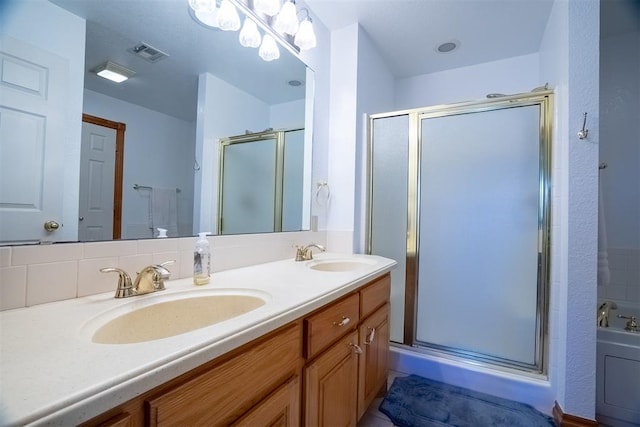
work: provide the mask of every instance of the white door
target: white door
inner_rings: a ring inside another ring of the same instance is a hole
[[[55,231],[46,231],[44,227],[46,222],[52,221],[62,227],[64,131],[68,65],[65,60],[51,53],[4,35],[0,35],[0,243],[32,241],[56,241]]]
[[[113,213],[116,137],[116,130],[89,123],[83,123],[82,129],[79,200],[79,223],[78,232],[80,241],[111,240],[113,235]]]

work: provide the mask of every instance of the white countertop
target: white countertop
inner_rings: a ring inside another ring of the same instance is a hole
[[[144,392],[302,316],[353,290],[394,267],[395,261],[377,256],[325,254],[317,255],[318,260],[357,258],[366,262],[361,269],[348,272],[328,272],[312,270],[307,265],[313,261],[297,262],[286,260],[216,273],[211,276],[211,284],[195,287],[190,279],[167,281],[165,291],[124,299],[113,299],[113,292],[25,308],[0,312],[0,425],[70,425],[85,421]],[[146,299],[162,295],[164,299],[173,293],[212,289],[249,289],[264,292],[268,295],[263,306],[237,317],[206,327],[172,337],[134,344],[98,344],[91,342],[89,329],[92,324],[91,320],[124,304],[144,304]]]

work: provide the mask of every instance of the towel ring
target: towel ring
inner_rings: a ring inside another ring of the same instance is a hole
[[[315,199],[316,203],[320,206],[326,206],[331,198],[331,191],[329,185],[326,181],[320,181],[316,183]],[[320,198],[323,193],[323,190],[327,190],[324,193],[324,197]]]

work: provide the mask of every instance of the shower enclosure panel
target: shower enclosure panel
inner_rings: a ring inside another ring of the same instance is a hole
[[[392,274],[391,321],[391,341],[424,351],[484,364],[506,366],[536,373],[545,373],[550,210],[549,201],[550,175],[551,91],[502,98],[381,114],[371,116],[369,134],[369,181],[368,252],[396,259],[400,265]]]
[[[304,217],[309,211],[305,208],[304,183],[305,158],[304,128],[282,131],[271,131],[255,134],[248,134],[222,139],[220,147],[219,212],[218,234],[258,233],[280,231],[300,231],[303,227]]]

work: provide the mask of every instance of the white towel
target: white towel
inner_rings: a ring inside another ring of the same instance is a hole
[[[599,183],[599,193],[598,216],[598,247],[597,270],[598,277],[597,278],[597,282],[599,286],[607,286],[610,282],[610,272],[608,260],[608,248],[605,217],[603,197],[602,194],[602,183],[600,178]]]
[[[158,228],[163,228],[168,230],[166,234],[170,237],[177,237],[178,233],[177,204],[177,192],[176,188],[168,188],[152,187],[150,197],[149,212],[150,228],[154,231]]]

